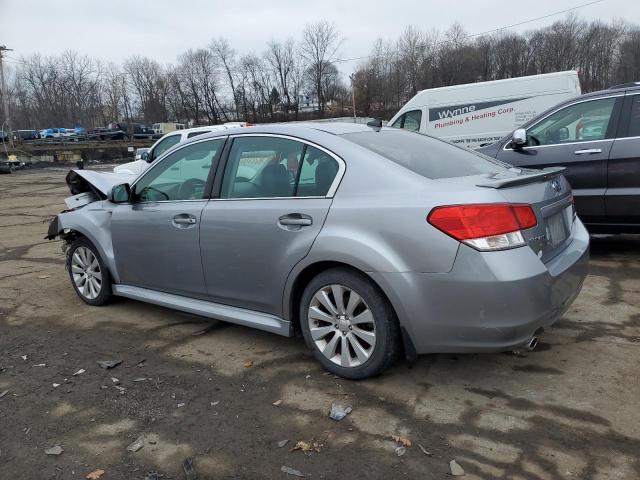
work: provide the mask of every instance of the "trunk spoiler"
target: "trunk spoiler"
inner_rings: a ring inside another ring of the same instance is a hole
[[[530,183],[546,180],[559,175],[566,167],[550,167],[540,170],[512,168],[508,171],[514,175],[507,176],[504,174],[490,174],[485,181],[476,184],[477,186],[497,189]]]

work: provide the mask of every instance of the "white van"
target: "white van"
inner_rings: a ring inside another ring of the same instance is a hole
[[[417,93],[389,122],[389,126],[411,130],[432,135],[462,146],[475,147],[493,142],[501,138],[540,113],[563,101],[581,94],[577,71],[566,71],[553,73],[423,90]]]

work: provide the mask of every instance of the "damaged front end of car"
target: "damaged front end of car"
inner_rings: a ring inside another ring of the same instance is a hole
[[[65,198],[65,203],[67,208],[53,218],[49,225],[46,239],[53,240],[59,237],[63,240],[62,248],[65,252],[74,240],[80,237],[85,237],[96,247],[112,272],[113,277],[117,278],[115,267],[111,237],[111,215],[115,205],[107,200],[110,191],[116,185],[133,181],[130,175],[84,170],[71,170],[66,177],[66,182],[73,196]]]

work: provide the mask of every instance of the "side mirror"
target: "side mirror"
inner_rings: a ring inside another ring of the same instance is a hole
[[[131,189],[129,183],[122,183],[124,184],[115,185],[111,190],[107,196],[107,200],[113,203],[122,203],[129,202],[131,197]]]
[[[148,151],[146,151],[141,154],[141,159],[149,163],[153,160],[151,158]]]
[[[519,128],[514,131],[512,135],[512,144],[513,148],[521,148],[525,146],[527,142],[527,136],[525,128]]]

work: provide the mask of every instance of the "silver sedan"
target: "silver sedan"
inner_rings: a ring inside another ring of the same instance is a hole
[[[571,190],[559,169],[533,170],[517,169],[434,138],[397,129],[348,124],[316,123],[240,128],[203,135],[174,146],[139,177],[79,170],[66,177],[73,196],[66,199],[68,208],[51,222],[48,238],[63,237],[68,247],[68,269],[72,285],[83,302],[100,306],[116,295],[289,336],[300,332],[318,360],[328,371],[353,379],[369,377],[389,366],[400,353],[409,358],[425,353],[498,351],[534,347],[538,335],[562,315],[579,293],[587,271],[589,237],[576,215]]]

